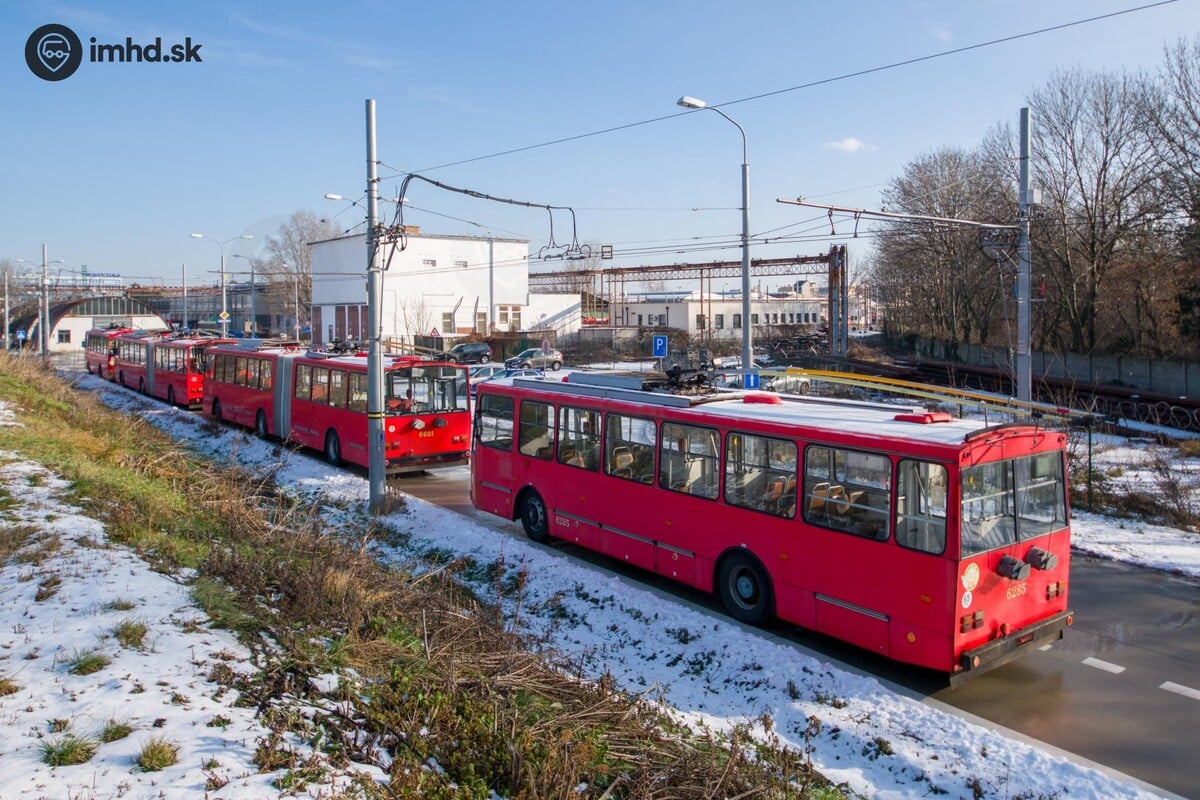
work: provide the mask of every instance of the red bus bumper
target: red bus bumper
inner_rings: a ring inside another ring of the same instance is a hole
[[[449,467],[467,464],[469,459],[469,451],[437,454],[431,455],[390,458],[385,461],[385,475],[395,475],[423,471],[427,469]]]
[[[1073,623],[1073,611],[1067,610],[1033,624],[1012,632],[1008,635],[962,653],[950,684],[954,685],[1020,657],[1026,649],[1062,639],[1065,629]]]

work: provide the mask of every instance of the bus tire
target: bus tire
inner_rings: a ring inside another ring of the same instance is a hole
[[[212,410],[211,414],[215,421],[219,423],[223,423],[222,408],[219,399],[214,399],[212,403]]]
[[[148,394],[145,383],[144,379],[139,379],[138,392],[143,395],[147,395]]]
[[[530,490],[523,494],[519,503],[519,512],[522,525],[528,538],[539,543],[547,543],[550,539],[547,508],[543,499],[535,490]]]
[[[335,430],[329,430],[326,435],[324,451],[326,458],[330,465],[337,467],[342,466],[342,457],[339,437]]]
[[[124,376],[123,370],[118,372],[118,381],[121,386],[127,388]]]
[[[177,405],[176,400],[175,394],[173,386],[168,386],[167,395],[167,400],[169,404],[173,406]]]
[[[758,560],[744,551],[735,551],[726,556],[720,563],[718,578],[718,589],[722,602],[730,616],[746,624],[759,625],[766,621],[771,614],[773,603],[770,581]]]
[[[490,356],[485,353],[480,356],[480,364],[486,364],[490,362]]]
[[[264,410],[260,409],[257,412],[255,422],[255,432],[258,437],[262,439],[267,439],[269,434],[266,417]]]

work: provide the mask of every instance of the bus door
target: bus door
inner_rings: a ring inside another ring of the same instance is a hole
[[[514,518],[516,497],[513,475],[515,420],[515,402],[512,396],[479,392],[476,402],[471,464],[473,503],[478,508],[510,519]]]
[[[558,411],[557,435],[555,445],[554,458],[558,465],[554,470],[551,532],[555,537],[578,544],[593,550],[600,550],[600,521],[603,507],[599,500],[599,475],[601,446],[600,435],[600,413],[593,410],[562,405]]]
[[[600,552],[647,570],[654,570],[656,541],[642,534],[653,528],[648,515],[661,514],[661,504],[655,502],[656,453],[657,447],[656,426],[654,420],[608,412],[604,421],[604,444],[602,470],[608,478],[597,483],[598,497],[603,513],[601,519]]]

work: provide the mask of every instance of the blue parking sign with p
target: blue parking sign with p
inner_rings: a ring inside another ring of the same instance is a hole
[[[652,338],[652,356],[656,358],[667,357],[668,339],[667,335],[654,335]]]
[[[17,332],[17,341],[25,341],[27,337],[26,331],[23,329],[19,329]]]

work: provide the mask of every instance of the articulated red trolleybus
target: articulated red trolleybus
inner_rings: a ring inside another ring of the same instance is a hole
[[[254,428],[261,437],[274,436],[323,451],[331,464],[339,465],[344,461],[368,468],[370,459],[367,444],[367,358],[362,354],[342,355],[289,347],[250,347],[222,345],[207,350],[209,369],[204,385],[203,410],[216,419]],[[385,467],[388,475],[466,463],[469,452],[469,419],[466,366],[425,360],[409,356],[384,359],[385,405]]]
[[[173,404],[198,409],[203,397],[203,382],[205,371],[205,352],[207,348],[219,343],[232,343],[237,341],[198,334],[172,334],[161,331],[137,331],[125,330],[112,340],[113,354],[110,377],[122,385]]]
[[[1013,658],[1030,647],[1060,638],[1072,619],[1068,604],[1069,537],[1064,434],[1030,424],[993,426],[903,406],[746,392],[686,396],[576,382],[576,373],[564,383],[515,378],[479,384],[476,402],[471,491],[475,507],[522,523],[530,539],[569,541],[718,595],[731,616],[754,625],[774,616],[901,661],[950,673],[955,680]]]

